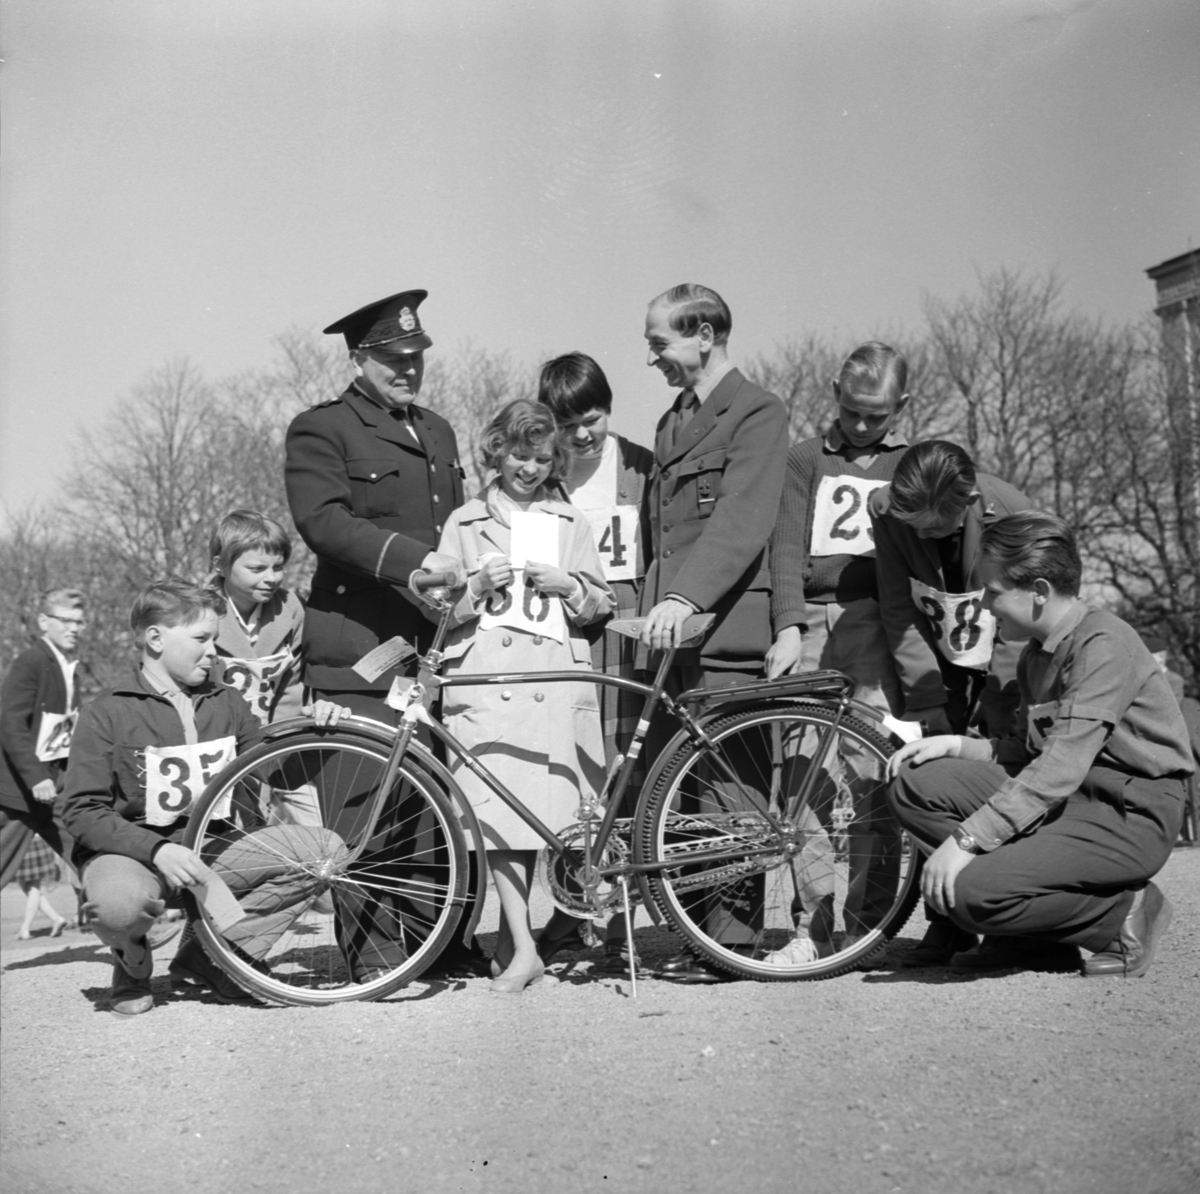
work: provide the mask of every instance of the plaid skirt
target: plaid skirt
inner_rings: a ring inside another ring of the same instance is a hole
[[[48,844],[35,832],[30,839],[14,877],[18,884],[44,887],[56,885],[61,879],[60,860]]]
[[[606,765],[610,767],[617,754],[626,752],[636,727],[643,700],[641,696],[608,686],[598,686],[599,691]],[[592,644],[593,670],[606,674],[631,679],[641,678],[635,667],[638,644],[636,640],[620,635],[604,632]],[[609,583],[616,599],[615,620],[637,617],[641,581],[614,581]],[[644,755],[633,774],[621,815],[631,817],[644,775]]]

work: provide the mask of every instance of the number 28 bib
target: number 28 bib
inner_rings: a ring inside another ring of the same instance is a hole
[[[822,477],[818,486],[813,507],[813,520],[810,556],[874,555],[875,547],[867,503],[873,491],[884,486],[886,482],[844,475]]]
[[[166,827],[189,813],[193,805],[213,777],[235,757],[237,741],[233,735],[211,741],[167,747],[147,746],[144,752],[145,764],[146,824]],[[218,809],[215,814],[220,817],[229,813]]]
[[[947,660],[960,666],[986,670],[991,658],[995,638],[996,626],[994,616],[983,607],[983,590],[960,594],[948,594],[937,590],[915,579],[909,578],[913,602],[928,616],[938,649]]]

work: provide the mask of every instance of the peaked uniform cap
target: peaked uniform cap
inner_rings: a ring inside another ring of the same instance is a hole
[[[343,334],[349,350],[394,343],[394,351],[419,352],[432,345],[432,341],[421,326],[417,311],[418,306],[427,296],[428,291],[418,289],[401,292],[369,304],[329,325],[324,330],[325,334]]]

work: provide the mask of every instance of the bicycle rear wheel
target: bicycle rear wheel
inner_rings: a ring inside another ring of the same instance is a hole
[[[240,905],[229,918],[204,907],[196,929],[210,957],[241,986],[272,1003],[307,1005],[380,998],[407,984],[433,962],[451,938],[462,913],[468,883],[467,846],[457,817],[442,787],[412,758],[403,759],[395,782],[375,805],[388,754],[386,746],[367,737],[330,732],[302,734],[262,744],[234,760],[205,790],[189,820],[185,839],[228,885]]]
[[[648,874],[649,889],[668,920],[702,958],[733,974],[766,982],[830,977],[848,971],[875,952],[904,926],[918,897],[919,853],[891,814],[884,798],[891,744],[862,721],[845,716],[834,726],[836,710],[819,704],[778,700],[730,711],[705,725],[737,780],[721,773],[710,752],[690,742],[679,747],[643,800],[634,836],[637,862],[662,867]]]

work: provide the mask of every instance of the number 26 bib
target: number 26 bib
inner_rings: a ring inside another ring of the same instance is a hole
[[[995,637],[996,626],[994,616],[983,607],[983,590],[961,594],[947,594],[910,577],[912,600],[927,615],[939,650],[948,661],[960,666],[986,670],[991,658]]]
[[[822,477],[814,501],[810,556],[860,555],[874,555],[875,547],[867,503],[873,491],[884,486],[886,482],[844,475]]]
[[[146,824],[166,827],[189,813],[194,803],[214,776],[233,759],[236,753],[236,739],[231,735],[213,741],[164,747],[147,746],[144,752],[145,762]]]

